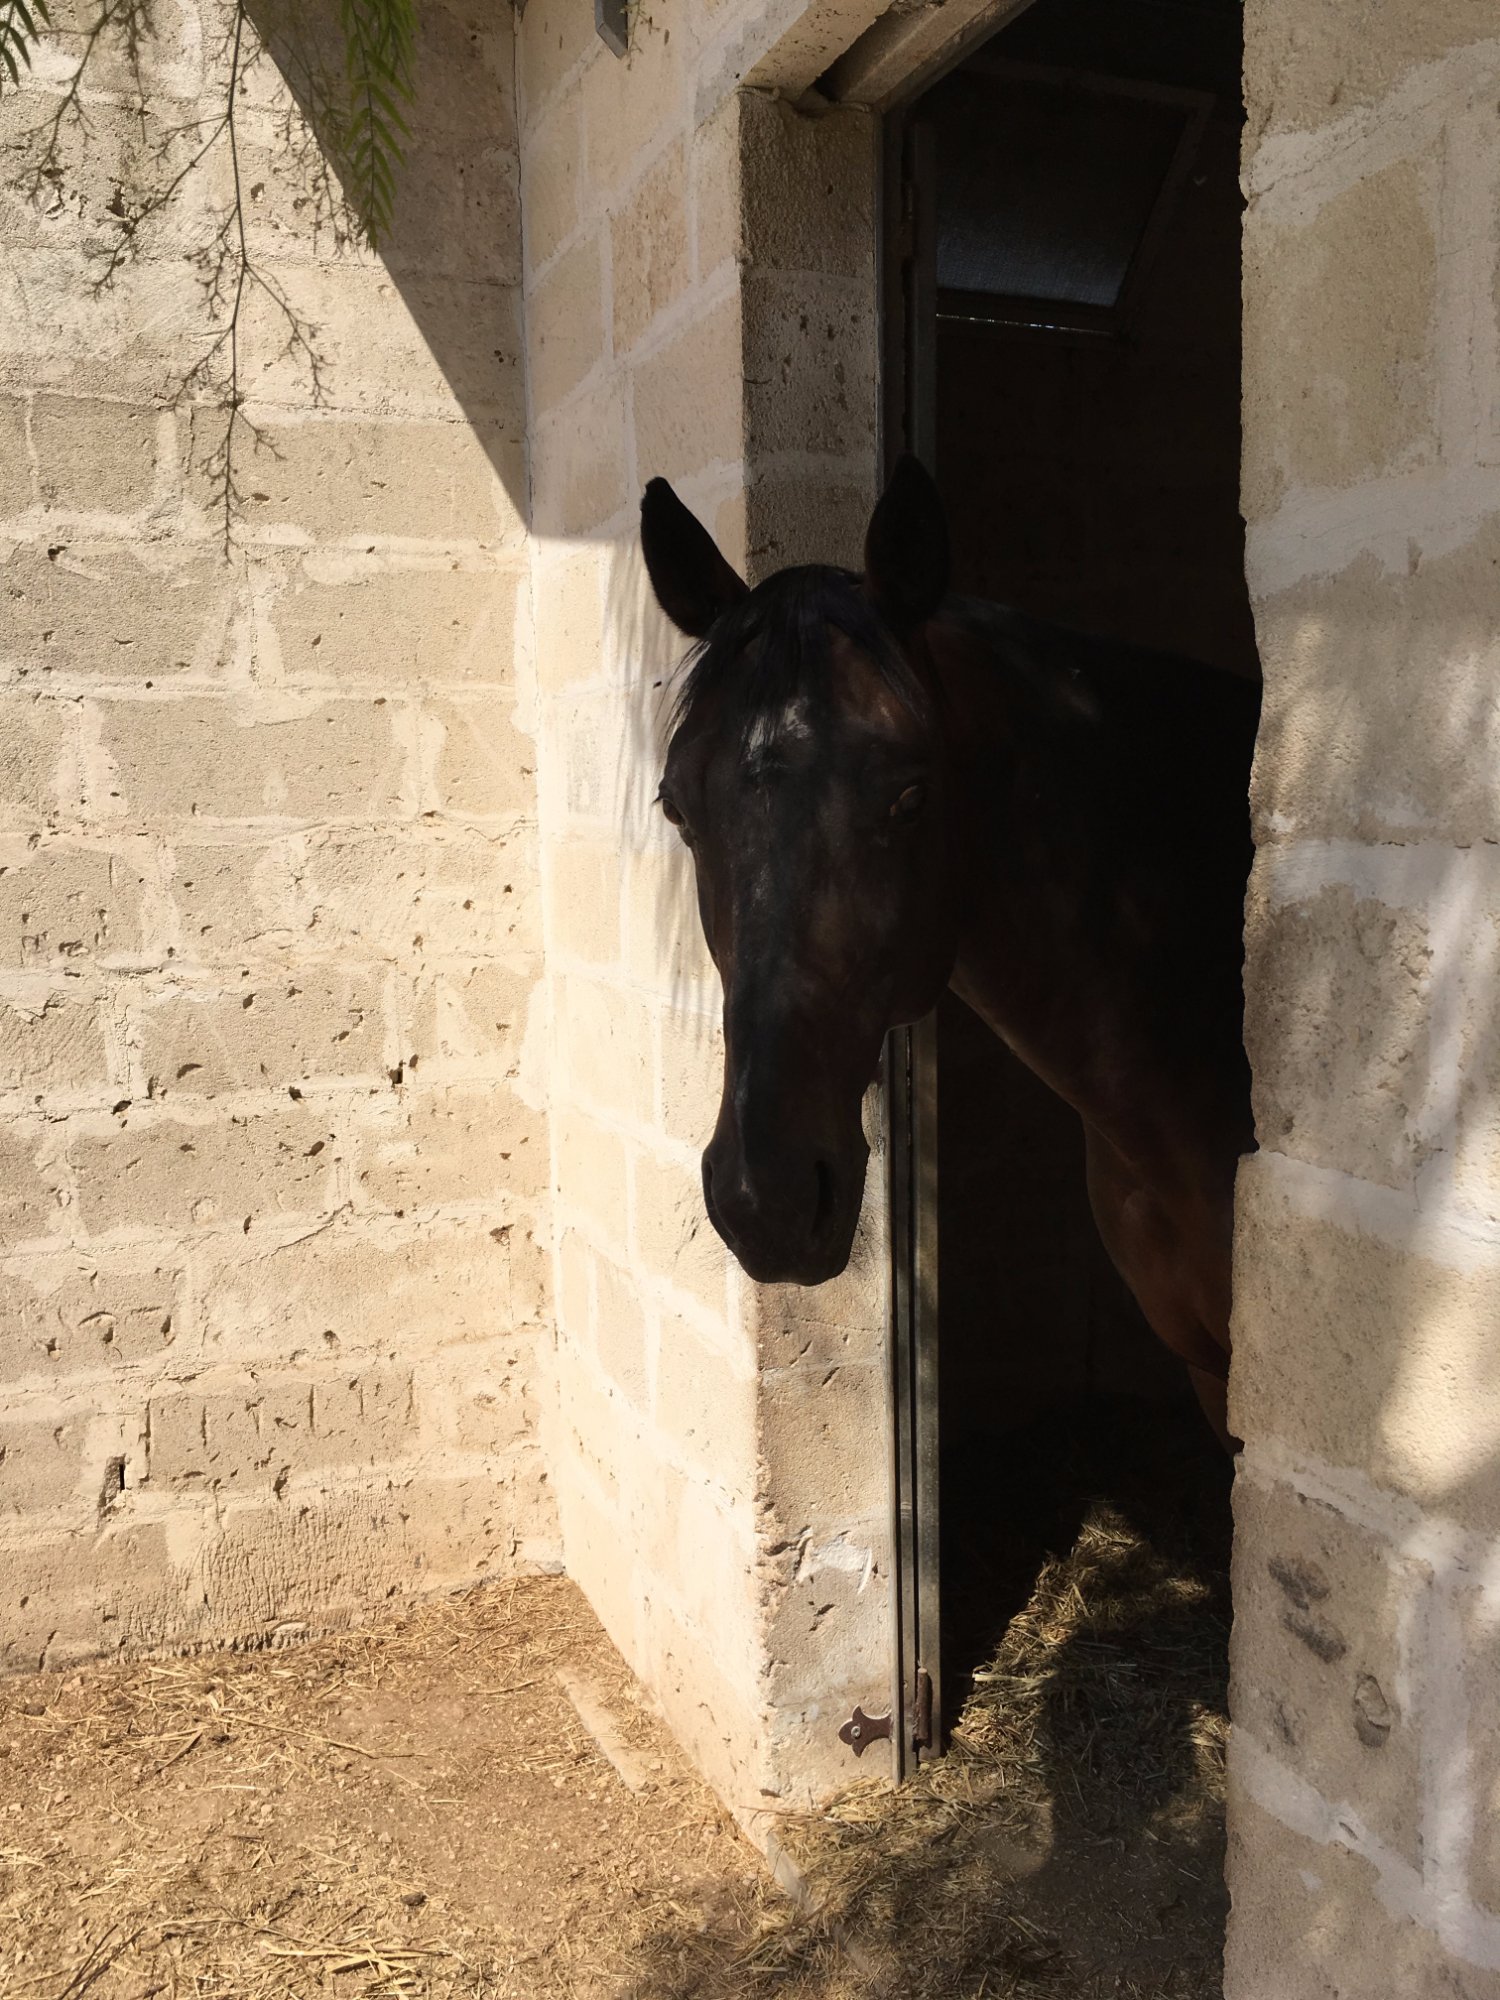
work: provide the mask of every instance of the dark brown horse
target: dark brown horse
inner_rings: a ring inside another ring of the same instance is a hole
[[[1254,1142],[1242,1038],[1242,906],[1251,849],[1246,796],[1259,701],[1253,686],[1199,665],[1046,626],[991,604],[948,595],[947,528],[936,487],[914,459],[901,460],[869,526],[864,576],[826,567],[787,568],[750,591],[664,481],[649,484],[641,507],[645,560],[661,608],[697,646],[680,694],[659,802],[694,854],[702,928],[723,982],[726,1067],[719,1121],[702,1160],[705,1201],[714,1226],[753,1279],[818,1284],[843,1270],[853,1241],[867,1157],[860,1110],[888,1029],[923,1016],[949,984],[1084,1121],[1089,1197],[1104,1244],[1159,1337],[1184,1360],[1221,1434],[1229,1337],[1232,1196],[1237,1160]]]

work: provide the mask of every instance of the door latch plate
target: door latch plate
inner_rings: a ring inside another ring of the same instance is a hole
[[[871,1742],[891,1738],[893,1719],[891,1713],[877,1718],[868,1716],[860,1706],[856,1706],[851,1716],[838,1731],[839,1736],[858,1756],[862,1755]]]

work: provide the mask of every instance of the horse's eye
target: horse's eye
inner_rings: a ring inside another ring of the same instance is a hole
[[[690,848],[693,844],[693,837],[685,822],[683,814],[672,799],[664,793],[658,793],[658,802],[666,819],[678,832],[682,842]]]
[[[926,801],[926,787],[919,783],[908,786],[899,796],[890,808],[890,817],[893,822],[900,823],[911,821],[920,813]]]

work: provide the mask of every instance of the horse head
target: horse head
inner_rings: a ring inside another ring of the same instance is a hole
[[[701,1166],[707,1214],[746,1272],[757,1281],[819,1284],[846,1267],[858,1218],[868,1151],[860,1111],[888,1030],[928,1012],[948,981],[956,946],[939,707],[923,632],[948,587],[947,527],[935,486],[914,459],[902,459],[869,524],[863,576],[823,565],[784,569],[750,590],[664,480],[652,480],[642,502],[642,541],[648,573],[662,610],[695,645],[679,695],[658,802],[693,854],[700,919],[724,992],[725,1075],[719,1117]]]

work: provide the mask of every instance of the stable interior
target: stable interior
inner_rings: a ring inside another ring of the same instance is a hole
[[[1223,0],[1038,0],[912,107],[935,128],[937,276],[935,466],[954,528],[955,586],[1061,623],[1184,654],[1251,677],[1257,670],[1239,514],[1241,16]],[[944,1707],[949,1721],[1019,1672],[1053,1678],[1055,1780],[1107,1814],[1115,1849],[1159,1842],[1164,1813],[1180,1835],[1175,1861],[1203,1881],[1172,1920],[1214,1962],[1222,1925],[1222,1815],[1199,1741],[1224,1705],[1230,1469],[1176,1361],[1155,1340],[1099,1244],[1086,1199],[1080,1123],[951,995],[938,1023],[939,1336]],[[1059,1869],[1057,1917],[1102,1887],[1095,1860],[1073,1886]],[[1155,1893],[1132,1862],[1115,1887],[1123,1902]],[[1085,1814],[1076,1831],[1081,1854],[1101,1831]]]

